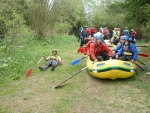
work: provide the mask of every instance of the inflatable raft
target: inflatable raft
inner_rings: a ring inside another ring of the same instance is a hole
[[[88,56],[87,61],[87,68],[89,73],[93,76],[99,78],[106,79],[110,79],[114,80],[120,78],[122,79],[132,77],[136,72],[136,68],[137,68],[135,64],[134,64],[129,61],[116,60],[116,59],[104,61],[98,62],[96,62],[93,64],[92,65],[93,61],[92,62]]]

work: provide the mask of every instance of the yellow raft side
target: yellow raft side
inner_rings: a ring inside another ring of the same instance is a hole
[[[117,60],[115,59],[106,61],[96,62],[93,64],[92,65],[93,60],[92,62],[88,56],[87,60],[87,64],[88,68],[87,68],[90,74],[95,77],[104,79],[108,79],[106,78],[114,80],[120,78],[122,79],[132,77],[136,72],[136,68],[137,68],[135,64],[130,62],[131,61],[125,61]]]

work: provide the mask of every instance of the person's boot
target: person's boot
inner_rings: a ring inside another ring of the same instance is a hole
[[[54,70],[56,66],[52,66],[50,70],[53,71],[54,71]]]
[[[40,67],[38,68],[42,71],[46,70],[44,68]]]

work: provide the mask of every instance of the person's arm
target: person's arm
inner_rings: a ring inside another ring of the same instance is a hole
[[[138,57],[138,52],[135,45],[133,44],[131,44],[129,49],[130,49],[133,55],[134,56],[129,57],[131,58],[131,60],[135,61]]]
[[[103,48],[108,52],[108,56],[109,56],[111,60],[112,58],[112,52],[110,48],[109,50],[109,47],[104,44],[103,43]]]
[[[134,38],[137,34],[134,30],[134,36],[133,34]]]
[[[118,55],[118,59],[123,53],[124,52],[122,46],[116,54],[117,57]]]
[[[60,56],[57,56],[57,60],[59,64],[62,64],[62,60],[61,60]]]
[[[89,41],[88,43],[83,46],[84,51],[84,55],[87,55],[87,53],[91,43],[93,42]]]
[[[95,52],[95,44],[93,42],[90,46],[89,53],[93,61],[94,60],[96,59]]]
[[[49,55],[46,59],[46,56],[43,56],[43,57],[46,61],[50,60],[50,56]]]
[[[122,44],[121,43],[113,50],[117,53],[119,50],[120,48],[121,50]]]

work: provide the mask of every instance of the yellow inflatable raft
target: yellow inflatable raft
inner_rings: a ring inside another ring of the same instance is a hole
[[[135,64],[130,62],[131,61],[125,61],[117,60],[115,59],[106,61],[96,62],[93,64],[92,65],[93,61],[92,62],[88,56],[87,61],[87,68],[90,74],[95,77],[104,79],[108,79],[106,78],[114,80],[120,78],[122,79],[132,77],[136,72],[136,68],[137,68]]]

